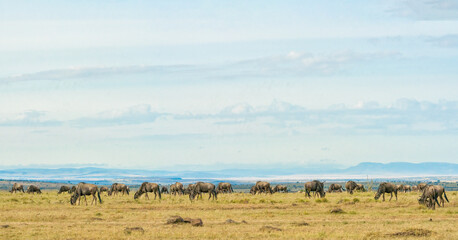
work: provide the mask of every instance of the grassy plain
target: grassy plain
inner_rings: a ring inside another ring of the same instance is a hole
[[[272,195],[252,195],[243,193],[227,194],[220,194],[217,201],[206,200],[206,193],[203,199],[191,203],[187,196],[172,196],[164,194],[162,200],[147,200],[142,196],[140,200],[133,200],[133,193],[129,196],[108,197],[104,192],[102,196],[103,203],[92,207],[88,198],[89,205],[71,206],[69,202],[70,194],[57,195],[57,191],[45,191],[40,196],[20,193],[12,194],[6,191],[0,191],[0,239],[160,239],[164,238],[177,239],[351,239],[458,239],[458,199],[457,192],[446,192],[451,203],[446,203],[445,208],[438,208],[434,211],[419,205],[416,200],[419,193],[399,193],[398,201],[384,202],[373,200],[374,193],[369,192],[350,195],[346,193],[330,193],[323,199],[305,198],[302,193],[279,193]],[[172,215],[203,219],[203,227],[194,227],[189,224],[166,225],[166,220]],[[343,209],[343,213],[330,213],[337,208]],[[139,226],[143,231],[125,230]],[[227,219],[232,219],[238,223],[225,223]]]

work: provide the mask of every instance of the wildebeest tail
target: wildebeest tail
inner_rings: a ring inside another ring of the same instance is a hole
[[[444,190],[444,196],[447,201],[448,203],[449,201],[446,195],[445,188]]]
[[[158,191],[159,199],[161,199],[161,189],[158,185]]]
[[[97,193],[99,200],[100,204],[102,204],[102,202],[100,194],[100,190],[98,189],[97,188]]]

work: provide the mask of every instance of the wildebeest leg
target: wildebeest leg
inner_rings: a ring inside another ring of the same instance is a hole
[[[88,205],[87,202],[87,200],[86,195],[84,195],[86,206]]]
[[[149,197],[146,191],[145,193],[145,198],[149,200]]]
[[[385,193],[383,193],[382,198],[383,196],[383,201],[385,201]]]
[[[443,195],[439,195],[440,199],[440,201],[441,204],[439,204],[438,204],[440,208],[441,206],[441,205],[442,204],[442,208],[443,207],[445,207],[445,201],[442,196]]]
[[[397,195],[397,191],[395,192],[396,202],[398,200]]]
[[[390,200],[388,201],[391,201],[393,196],[393,192],[389,193],[391,194]]]

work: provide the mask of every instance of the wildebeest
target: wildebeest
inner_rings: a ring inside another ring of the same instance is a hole
[[[34,185],[30,185],[27,189],[28,190],[25,192],[30,193],[36,194],[34,193],[40,194],[42,193],[39,187],[38,187]]]
[[[379,186],[378,190],[374,198],[377,200],[379,199],[382,194],[383,196],[383,201],[385,201],[385,193],[390,193],[391,195],[389,202],[390,201],[391,201],[394,192],[396,199],[397,202],[397,189],[395,185],[391,183],[383,182],[379,185]]]
[[[64,192],[69,192],[71,188],[67,186],[61,186],[58,192],[58,194],[60,194]]]
[[[428,207],[431,208],[435,209],[435,203],[437,202],[440,208],[441,206],[445,208],[445,200],[449,201],[446,195],[444,187],[443,187],[439,185],[427,185],[423,190],[422,194],[419,200],[419,203],[427,204]],[[438,196],[440,199],[440,204],[437,200]],[[445,199],[444,201],[444,199],[442,195],[444,195]],[[428,204],[427,200],[428,201],[430,202]],[[434,201],[431,200],[435,199],[434,200]]]
[[[169,192],[167,186],[162,186],[161,191],[161,193],[167,193],[168,195]]]
[[[177,195],[181,195],[184,194],[184,190],[183,185],[182,183],[176,182],[176,183],[171,185],[170,188],[170,193],[174,195],[179,194]]]
[[[98,197],[100,203],[102,203],[101,197],[100,196],[100,192],[97,186],[96,185],[82,182],[75,187],[76,188],[74,193],[73,194],[70,199],[70,203],[75,206],[77,199],[78,201],[78,205],[80,205],[80,201],[82,196],[84,196],[86,204],[87,206],[87,202],[86,195],[91,195],[93,196],[93,200],[91,201],[91,205],[92,205],[94,201],[96,205],[97,203],[97,198]],[[96,193],[97,195],[97,197],[96,198]]]
[[[194,187],[189,196],[189,197],[192,202],[196,196],[200,196],[201,199],[202,197],[202,193],[209,193],[209,200],[213,195],[213,200],[217,199],[217,194],[216,190],[215,185],[211,183],[197,182]]]
[[[189,195],[193,190],[195,186],[195,184],[188,184],[188,185],[184,190],[184,194],[185,194]]]
[[[425,204],[428,208],[432,208],[434,211],[436,203],[437,203],[440,208],[440,204],[437,200],[437,199],[439,196],[438,188],[437,190],[433,185],[428,185],[424,187],[423,190],[422,194],[418,200],[419,203],[421,204]]]
[[[357,186],[356,182],[352,181],[348,181],[345,185],[345,186],[347,193],[353,194],[353,191],[356,190]]]
[[[286,193],[288,192],[287,187],[288,186],[280,185],[276,185],[273,190],[274,194],[276,192],[282,192]]]
[[[129,195],[130,190],[127,185],[120,183],[113,183],[109,191],[108,190],[108,195],[110,196],[114,193],[115,196],[116,194],[117,196],[118,192],[122,192],[122,195],[126,194]]]
[[[324,182],[321,182],[317,180],[314,180],[310,182],[306,182],[304,185],[305,192],[305,196],[310,198],[311,197],[310,192],[315,192],[314,195],[319,194],[321,198],[325,197],[324,184]]]
[[[404,185],[404,188],[403,189],[405,193],[412,191],[412,189],[410,185]]]
[[[256,185],[256,191],[260,193],[264,193],[263,192],[266,194],[268,193],[272,194],[273,193],[271,187],[270,188],[270,183],[263,181],[257,181],[255,187]]]
[[[412,191],[418,191],[418,187],[415,185],[411,187]]]
[[[395,185],[398,192],[403,192],[404,190],[404,185],[402,184],[398,184],[400,185]]]
[[[231,193],[233,192],[232,185],[230,183],[226,182],[220,182],[217,187],[217,192],[220,193]]]
[[[70,190],[69,189],[69,193],[74,193],[76,190],[76,186],[72,186]]]
[[[10,192],[12,193],[16,193],[18,191],[20,192],[21,190],[24,194],[24,189],[23,185],[18,183],[14,183]]]
[[[254,195],[257,193],[256,185],[253,185],[250,190],[250,193]]]
[[[423,183],[419,183],[417,186],[417,187],[419,191],[423,191],[423,189],[429,184]]]
[[[134,200],[135,199],[139,198],[144,192],[146,198],[149,199],[148,194],[146,193],[151,192],[155,194],[155,198],[154,198],[155,200],[158,194],[160,200],[161,198],[161,193],[159,185],[155,183],[143,182],[140,187],[137,191],[134,196]]]
[[[100,192],[108,192],[109,191],[108,187],[104,186],[101,186],[100,188]]]
[[[365,189],[363,184],[357,184],[356,188],[354,189],[357,191],[365,192],[367,190]]]
[[[336,184],[334,183],[330,185],[328,189],[328,192],[342,192],[342,186],[340,184]]]

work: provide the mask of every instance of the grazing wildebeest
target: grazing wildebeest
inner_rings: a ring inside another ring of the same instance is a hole
[[[257,193],[256,185],[253,185],[250,190],[250,192],[253,196],[254,195]]]
[[[440,198],[440,202],[441,204],[438,203],[439,207],[445,207],[445,201],[442,195],[444,195],[444,196],[448,203],[449,201],[446,195],[444,187],[443,187],[439,185],[427,185],[423,190],[422,197],[420,197],[419,201],[419,203],[421,199],[424,202],[422,203],[426,203],[427,198],[433,191],[435,195],[435,196]],[[434,191],[432,190],[433,188],[434,190]],[[432,203],[431,200],[430,203]]]
[[[168,194],[169,192],[167,186],[162,186],[161,191],[161,193],[165,193]]]
[[[14,192],[15,194],[18,190],[20,192],[21,190],[24,194],[24,189],[23,185],[18,183],[14,183],[10,192],[12,193]]]
[[[404,185],[402,184],[398,185],[394,185],[396,186],[396,190],[399,192],[403,192],[404,190]]]
[[[77,200],[78,200],[78,205],[80,205],[80,201],[82,196],[84,196],[86,204],[87,206],[87,202],[86,195],[91,195],[93,196],[93,200],[91,201],[91,205],[92,205],[94,201],[96,205],[97,204],[97,200],[96,193],[101,204],[102,202],[100,195],[100,192],[97,186],[93,184],[85,183],[82,182],[77,185],[75,191],[71,197],[69,202],[73,205],[75,205]]]
[[[435,209],[436,202],[440,208],[440,204],[437,200],[437,199],[439,196],[439,189],[434,186],[430,185],[427,185],[427,186],[423,188],[423,190],[422,194],[418,200],[418,202],[421,204],[425,204],[428,208],[432,208],[434,211]]]
[[[196,196],[200,196],[201,200],[202,198],[202,193],[209,193],[209,200],[213,195],[213,200],[217,199],[217,194],[216,190],[215,185],[211,183],[197,182],[194,187],[189,196],[189,197],[192,202]]]
[[[418,191],[418,187],[415,185],[411,187],[412,191]]]
[[[288,192],[287,187],[288,186],[280,185],[276,185],[273,190],[274,194],[276,192],[282,192],[286,193]]]
[[[108,194],[109,188],[105,186],[101,186],[100,188],[100,192],[107,192]]]
[[[177,195],[181,195],[184,194],[184,190],[183,185],[182,183],[176,182],[176,183],[171,185],[170,188],[170,193],[174,195],[179,194]]]
[[[60,194],[64,192],[69,192],[71,188],[67,186],[61,186],[58,192],[58,194]]]
[[[345,185],[345,186],[347,193],[353,194],[353,191],[356,190],[357,186],[357,184],[353,181],[348,181]]]
[[[314,181],[306,182],[304,185],[305,192],[305,196],[310,198],[311,197],[310,192],[315,192],[314,195],[315,198],[315,195],[319,194],[321,198],[325,197],[324,184],[324,182],[321,182],[317,180],[312,180]]]
[[[363,184],[357,184],[356,188],[353,190],[358,191],[365,192],[366,191]]]
[[[76,186],[72,186],[70,190],[69,189],[69,193],[74,193],[76,190]],[[84,183],[84,182],[83,181],[83,183]]]
[[[232,185],[230,183],[224,182],[220,182],[217,187],[217,192],[220,193],[231,193],[233,192]]]
[[[378,190],[374,198],[377,200],[379,199],[382,194],[383,196],[383,201],[385,201],[385,193],[390,193],[391,195],[389,202],[390,201],[391,201],[394,192],[396,199],[397,202],[397,189],[396,185],[392,184],[393,183],[382,182],[379,186]]]
[[[122,192],[122,195],[126,194],[129,195],[130,190],[128,186],[124,184],[118,183],[113,183],[110,190],[108,191],[108,195],[110,196],[114,193],[115,196],[116,194],[117,196],[118,192]]]
[[[265,194],[269,193],[271,194],[273,193],[271,187],[270,188],[270,183],[263,181],[257,181],[256,186],[255,184],[256,188],[256,191],[260,193],[264,192]]]
[[[330,185],[328,189],[328,192],[342,192],[342,186],[340,184],[336,184],[334,183]]]
[[[146,198],[149,199],[148,194],[146,193],[151,192],[155,194],[155,198],[154,198],[155,200],[158,194],[160,200],[161,198],[161,193],[159,185],[155,183],[143,182],[140,187],[137,191],[134,196],[134,200],[135,199],[139,198],[144,192]]]
[[[34,193],[40,194],[42,193],[39,187],[38,187],[34,185],[30,185],[27,189],[28,190],[25,192],[30,193],[36,194]]]
[[[419,191],[423,191],[423,189],[429,184],[423,183],[419,183],[417,186],[417,187]]]
[[[404,188],[403,189],[405,193],[412,191],[412,189],[410,185],[404,185]]]
[[[188,185],[184,190],[184,194],[185,194],[189,195],[193,190],[195,186],[195,184],[188,184]]]

